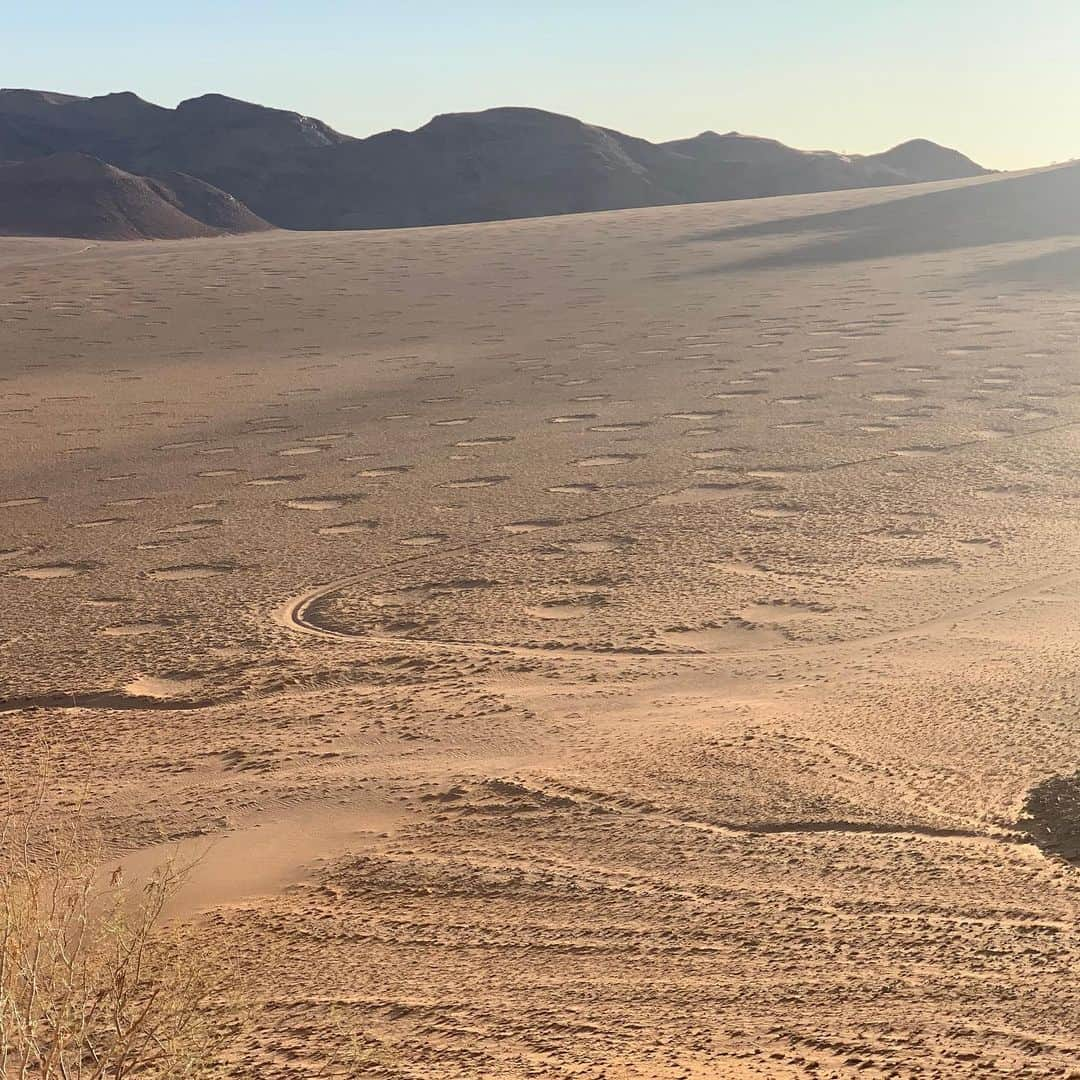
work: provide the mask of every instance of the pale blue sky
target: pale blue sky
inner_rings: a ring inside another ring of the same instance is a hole
[[[349,134],[364,135],[392,127],[415,128],[437,113],[511,104],[546,108],[655,140],[683,137],[707,128],[764,134],[804,148],[873,152],[916,135],[953,145],[993,168],[1019,168],[1080,156],[1080,0],[668,0],[664,2],[435,0],[305,0],[190,0],[169,6],[133,0],[8,0],[3,15],[3,84],[93,94],[128,88],[165,106],[210,90],[315,115]]]

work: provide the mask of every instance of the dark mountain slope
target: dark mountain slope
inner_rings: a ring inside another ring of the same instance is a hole
[[[344,228],[420,225],[570,213],[684,201],[693,197],[695,165],[645,141],[540,110],[505,107],[480,113],[440,115],[414,133],[390,132],[340,146],[310,161],[306,182],[323,200],[311,210],[325,223]],[[295,175],[282,187],[271,177],[260,202],[273,214],[283,214],[301,193]]]
[[[134,176],[90,156],[76,153],[61,153],[24,162],[0,166],[0,234],[66,236],[108,240],[151,238],[176,239],[270,228],[231,196],[192,177],[177,174],[167,181]]]
[[[441,115],[414,132],[394,131],[355,140],[312,118],[208,93],[167,110],[125,92],[87,99],[31,90],[0,90],[0,160],[21,160],[70,150],[93,155],[136,175],[157,176],[182,172],[230,193],[266,220],[292,228],[358,228],[437,224],[783,194],[976,175],[985,171],[962,155],[920,140],[868,157],[796,150],[771,140],[708,132],[691,139],[655,144],[565,116],[523,107]]]
[[[981,175],[987,171],[960,153],[926,140],[914,140],[877,155],[844,155],[828,151],[800,151],[777,141],[731,132],[721,135],[711,131],[692,138],[662,144],[667,148],[716,167],[727,166],[733,193],[716,197],[752,197],[921,182]]]
[[[985,172],[969,158],[955,150],[944,147],[925,139],[916,139],[901,144],[887,151],[860,159],[866,163],[872,163],[906,176],[916,176],[923,180],[936,180],[957,179],[979,174]]]

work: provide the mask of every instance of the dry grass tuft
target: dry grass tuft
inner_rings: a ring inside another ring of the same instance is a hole
[[[58,826],[42,813],[49,775],[46,763],[41,769],[34,797],[19,811],[10,810],[0,829],[0,1076],[49,1080],[122,1080],[129,1077],[172,1078],[207,1075],[236,1027],[231,972],[208,963],[191,934],[163,923],[164,909],[182,884],[188,868],[168,860],[146,881],[127,886],[118,872],[103,880],[101,850],[82,835],[80,812],[73,812]]]

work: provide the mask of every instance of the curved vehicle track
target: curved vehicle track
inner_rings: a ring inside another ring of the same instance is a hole
[[[745,657],[751,653],[768,654],[827,655],[840,650],[868,647],[946,630],[958,622],[991,612],[1002,603],[1010,603],[1036,595],[1047,588],[1076,581],[1078,576],[1075,572],[1048,574],[998,592],[965,606],[898,629],[824,644],[796,644],[737,650],[650,649],[639,647],[600,649],[585,647],[511,645],[500,643],[353,633],[329,628],[320,624],[311,609],[319,603],[387,568],[383,566],[366,573],[335,580],[295,596],[275,612],[275,620],[279,625],[296,632],[339,642],[363,642],[421,649],[573,658],[582,657],[630,656],[640,660],[696,659],[707,656]]]
[[[314,587],[294,597],[275,611],[274,621],[292,631],[339,642],[365,642],[434,650],[573,658],[578,657],[631,656],[638,659],[698,658],[704,656],[746,656],[748,652],[771,653],[826,654],[848,647],[853,648],[891,642],[922,633],[945,629],[957,621],[990,611],[998,602],[1021,599],[1051,585],[1064,583],[1077,577],[1073,572],[1046,575],[999,592],[967,606],[900,629],[827,644],[794,645],[748,650],[653,649],[640,647],[601,649],[516,645],[448,639],[412,638],[384,635],[356,634],[323,627],[310,613],[316,604],[383,571],[444,555],[487,546],[513,538],[502,533],[452,547],[429,551]],[[581,525],[622,515],[690,490],[685,479],[676,486],[666,488],[643,499],[589,515],[563,520],[561,527]],[[806,472],[819,474],[895,459],[894,451],[886,454],[824,465]],[[1004,436],[1011,441],[1078,427],[1079,420],[1069,420]],[[962,451],[985,444],[977,438],[939,447],[936,452]]]

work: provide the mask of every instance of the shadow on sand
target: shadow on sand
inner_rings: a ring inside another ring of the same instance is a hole
[[[753,269],[809,266],[946,251],[1004,243],[1080,235],[1080,162],[1069,165],[921,194],[871,206],[725,229],[690,237],[688,242],[715,243],[752,238],[778,237],[809,238],[799,246],[717,265],[704,273],[729,273]],[[1076,274],[1080,256],[1074,251],[1053,254],[1029,261],[1026,272],[1048,276]],[[1015,271],[1024,277],[1024,263],[1015,263]]]

